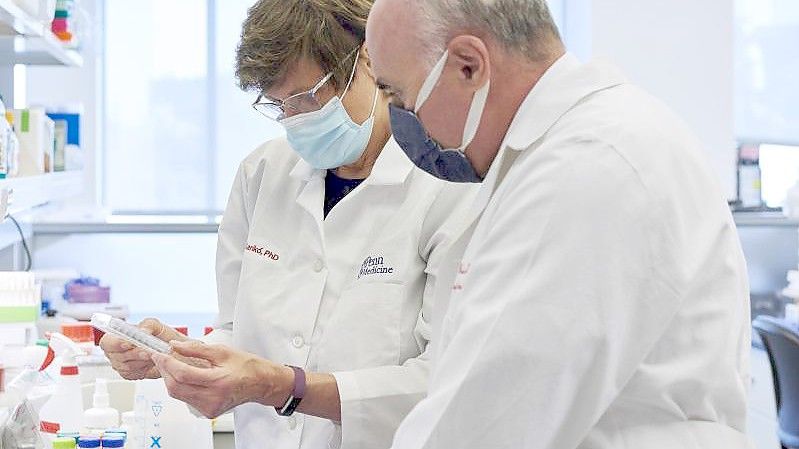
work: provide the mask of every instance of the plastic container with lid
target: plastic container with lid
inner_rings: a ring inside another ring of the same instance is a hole
[[[101,448],[123,448],[125,444],[125,437],[121,435],[117,434],[110,435],[104,435],[101,441]]]
[[[94,342],[93,326],[87,322],[77,322],[73,323],[61,323],[61,333],[77,343],[81,343]]]
[[[80,448],[85,448],[89,449],[96,448],[101,448],[101,438],[97,436],[82,436],[78,438],[77,447]]]
[[[72,449],[76,448],[77,444],[75,438],[65,437],[60,437],[53,440],[52,445],[52,449]]]

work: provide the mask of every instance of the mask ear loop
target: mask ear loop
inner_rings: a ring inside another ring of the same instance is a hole
[[[370,118],[374,116],[376,108],[378,97],[379,92],[379,88],[377,87],[376,87],[374,95],[373,103],[372,108],[370,114]]]
[[[464,127],[464,132],[462,144],[456,149],[459,153],[464,154],[466,148],[473,140],[479,128],[480,121],[485,108],[490,87],[490,80],[487,80],[484,86],[482,87],[474,94]]]
[[[340,99],[343,100],[346,95],[349,91],[349,89],[351,86],[352,81],[353,81],[359,59],[358,49],[356,49],[355,52],[355,62],[350,76],[344,91]]]
[[[414,112],[417,113],[422,106],[427,100],[441,77],[444,68],[448,58],[448,50],[445,50],[443,54],[431,70],[418,93],[414,107]]]
[[[348,92],[357,70],[357,65],[359,61],[358,55],[356,54],[354,66],[344,92],[340,98],[342,101]],[[370,114],[370,118],[374,116],[378,99],[379,87],[376,87],[373,99],[373,103]]]

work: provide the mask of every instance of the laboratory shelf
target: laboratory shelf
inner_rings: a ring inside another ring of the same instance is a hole
[[[44,30],[44,24],[33,19],[12,0],[0,0],[0,35],[42,36]]]
[[[34,208],[53,202],[70,198],[79,195],[83,189],[83,175],[81,171],[73,171],[47,174],[35,176],[5,179],[0,180],[0,190],[7,189],[11,192],[9,198],[9,207],[8,212],[17,217],[24,214]],[[0,221],[0,251],[21,242],[19,234],[10,220]],[[24,220],[19,220],[26,239],[32,237],[32,227]]]
[[[81,194],[83,189],[83,173],[79,171],[70,171],[45,174],[41,175],[0,180],[0,190],[8,188],[10,192],[9,213],[18,214],[48,203],[70,198]]]
[[[0,50],[0,62],[7,65],[14,64],[39,65],[59,65],[77,67],[82,66],[83,58],[77,51],[66,48],[49,29],[46,24],[31,17],[11,0],[0,0]]]
[[[35,222],[32,229],[36,235],[95,234],[145,234],[149,233],[162,234],[177,234],[216,233],[219,227],[218,223],[146,223],[100,222],[67,222],[63,223],[49,222]]]
[[[795,219],[790,219],[786,217],[780,212],[737,212],[733,214],[735,222],[738,227],[795,227],[799,228],[799,220]]]

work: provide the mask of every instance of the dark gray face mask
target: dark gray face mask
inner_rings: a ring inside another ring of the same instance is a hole
[[[389,109],[392,132],[396,141],[413,163],[422,170],[440,179],[452,182],[467,183],[478,183],[482,180],[466,157],[458,151],[446,151],[428,135],[415,113],[390,104]]]

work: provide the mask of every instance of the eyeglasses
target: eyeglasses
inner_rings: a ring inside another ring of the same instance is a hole
[[[287,117],[287,115],[293,115],[318,111],[323,107],[315,94],[333,77],[333,71],[324,76],[314,87],[307,91],[292,95],[283,100],[267,98],[262,92],[251,106],[257,111],[272,120],[279,121]],[[359,48],[356,48],[345,57],[340,63],[343,63],[356,54]]]
[[[286,117],[287,112],[291,115],[318,111],[322,106],[315,94],[332,78],[333,72],[326,74],[311,90],[295,94],[283,100],[270,99],[261,94],[256,99],[252,106],[256,110],[268,118],[277,121],[281,120]]]

